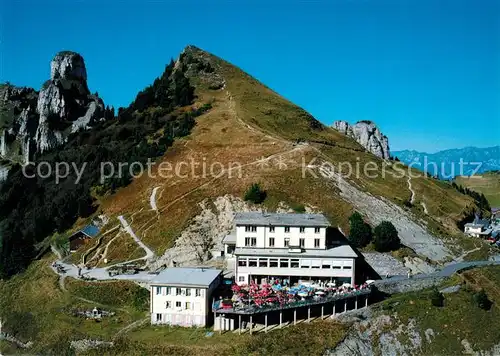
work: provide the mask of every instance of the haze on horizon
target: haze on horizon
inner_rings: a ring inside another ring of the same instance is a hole
[[[279,93],[307,110],[328,126],[335,120],[373,120],[389,138],[391,151],[408,149],[432,153],[440,150],[470,146],[485,147],[500,145],[500,16],[500,4],[495,0],[421,1],[361,1],[277,2],[270,5],[260,1],[234,3],[226,2],[124,2],[119,5],[94,1],[69,2],[52,0],[47,2],[24,1],[6,2],[2,6],[0,81],[39,89],[50,73],[49,61],[60,50],[73,50],[82,54],[86,61],[90,90],[99,92],[105,103],[114,107],[127,106],[138,92],[159,76],[170,59],[176,57],[186,45],[193,44],[235,64]]]

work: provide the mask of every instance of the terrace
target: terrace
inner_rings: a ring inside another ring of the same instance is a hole
[[[299,284],[291,287],[282,285],[278,283],[274,284],[266,284],[260,285],[253,283],[243,286],[233,285],[232,287],[233,295],[231,299],[223,299],[213,302],[212,311],[227,314],[243,314],[248,315],[295,308],[306,306],[320,305],[350,298],[369,295],[371,292],[371,285],[365,283],[359,286],[346,284],[336,288],[333,283],[320,283],[318,284],[306,283]]]

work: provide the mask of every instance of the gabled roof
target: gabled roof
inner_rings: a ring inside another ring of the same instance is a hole
[[[88,236],[92,238],[97,236],[99,233],[99,229],[97,226],[90,224],[92,225],[88,225],[81,230],[81,232]]]
[[[266,226],[270,225],[275,226],[298,226],[327,227],[331,225],[323,214],[306,214],[284,213],[249,212],[241,212],[236,214],[234,220],[236,225],[255,225]]]
[[[176,286],[186,286],[208,288],[213,281],[222,273],[222,270],[206,268],[167,268],[158,274],[158,275],[151,283],[152,285],[157,284]]]

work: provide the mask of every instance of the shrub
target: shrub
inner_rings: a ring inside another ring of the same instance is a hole
[[[387,221],[382,221],[379,225],[375,227],[374,232],[374,246],[377,251],[381,252],[385,252],[395,250],[399,248],[401,243],[396,229],[392,223]]]
[[[267,195],[266,192],[261,189],[259,184],[258,183],[254,183],[246,192],[244,198],[245,201],[250,201],[256,204],[260,204],[261,203],[265,200]]]
[[[480,290],[480,291],[474,294],[473,297],[474,303],[480,308],[484,310],[489,310],[491,307],[492,302],[489,300],[487,295],[484,290]]]
[[[443,294],[438,291],[437,288],[434,288],[431,293],[431,297],[430,295],[432,305],[438,307],[443,307],[444,303],[444,298]]]
[[[304,205],[302,204],[294,204],[293,206],[292,204],[292,209],[297,213],[305,213],[306,210]]]
[[[371,242],[372,238],[372,230],[369,224],[366,223],[359,212],[354,212],[349,219],[350,225],[350,229],[349,238],[348,238],[352,245],[359,247],[363,247],[367,245]]]
[[[148,290],[144,288],[137,288],[133,293],[133,299],[132,304],[135,309],[139,311],[147,310],[149,305],[149,299],[150,295]]]

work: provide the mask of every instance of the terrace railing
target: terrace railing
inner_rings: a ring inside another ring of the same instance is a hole
[[[232,314],[254,314],[289,309],[306,306],[319,305],[355,297],[369,295],[372,291],[371,286],[363,289],[340,294],[330,294],[323,296],[319,296],[291,302],[281,305],[277,303],[268,304],[264,304],[260,306],[254,305],[245,305],[229,308],[223,308],[220,303],[212,305],[212,312]]]

